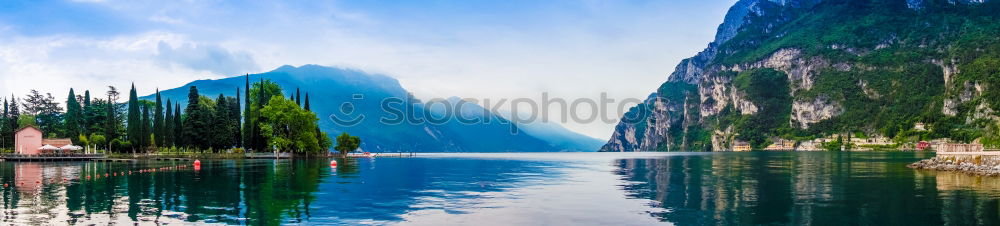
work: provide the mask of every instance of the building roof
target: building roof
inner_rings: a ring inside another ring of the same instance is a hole
[[[23,126],[15,131],[15,133],[17,133],[28,128],[32,128],[36,130],[41,131],[40,129],[34,126],[29,124],[30,125],[27,125]]]
[[[53,139],[43,139],[42,142],[43,145],[51,145],[57,147],[61,147],[67,145],[71,145],[73,144],[71,139],[67,138],[57,138]]]

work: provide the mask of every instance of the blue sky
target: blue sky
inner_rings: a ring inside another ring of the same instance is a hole
[[[28,1],[7,0],[0,3],[0,94],[21,96],[31,88],[64,97],[69,87],[104,92],[109,84],[123,88],[133,81],[140,89],[140,94],[152,92],[154,88],[172,88],[194,80],[268,71],[282,65],[315,64],[354,68],[393,76],[418,97],[424,99],[455,96],[470,98],[540,98],[542,92],[565,99],[596,98],[603,92],[616,99],[645,97],[663,82],[679,61],[703,49],[712,38],[727,9],[735,0],[682,1],[678,0],[636,1],[563,0],[551,1],[506,0],[428,1],[320,1],[70,0]],[[565,123],[572,130],[603,139],[610,135],[614,124],[596,122],[587,124]]]

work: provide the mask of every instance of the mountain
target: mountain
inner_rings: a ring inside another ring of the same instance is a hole
[[[599,150],[604,143],[602,140],[591,137],[569,130],[555,122],[548,122],[540,120],[518,124],[519,128],[530,135],[546,141],[551,145],[564,151],[583,151],[587,152]],[[511,112],[499,112],[502,117],[511,118]],[[523,115],[519,118],[525,119],[530,118],[528,115]]]
[[[522,152],[563,151],[564,147],[551,145],[551,141],[532,136],[507,120],[488,111],[464,112],[468,115],[474,114],[477,119],[483,119],[476,122],[459,121],[454,117],[447,117],[438,110],[432,110],[436,105],[423,102],[413,97],[393,78],[383,75],[366,73],[362,71],[312,65],[305,65],[300,67],[284,66],[269,72],[248,75],[251,83],[263,79],[269,79],[279,84],[287,96],[294,95],[297,88],[301,91],[302,99],[308,93],[312,110],[320,117],[319,123],[322,131],[333,137],[344,131],[362,138],[361,150],[373,152]],[[180,87],[161,91],[162,98],[179,102],[183,107],[186,103],[189,86],[197,86],[200,94],[214,98],[221,93],[228,96],[235,95],[237,88],[243,89],[246,77],[240,76],[213,80],[198,80]],[[461,105],[469,111],[482,108],[477,105]],[[360,119],[358,123],[346,123],[355,118]],[[402,121],[392,121],[395,119],[413,119]],[[338,123],[333,119],[340,119],[345,122]],[[153,99],[152,95],[142,99]]]
[[[666,82],[643,102],[629,111],[616,127],[612,137],[600,151],[709,151],[732,150],[736,141],[745,141],[755,148],[765,147],[777,138],[805,141],[837,134],[884,137],[906,142],[944,138],[965,142],[979,142],[989,146],[1000,146],[1000,119],[995,109],[1000,109],[1000,92],[992,88],[1000,82],[1000,2],[985,0],[739,0],[730,8],[713,41],[700,53],[679,63]]]

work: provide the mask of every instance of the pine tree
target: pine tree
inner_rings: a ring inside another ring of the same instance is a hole
[[[0,114],[0,148],[7,148],[8,139],[14,136],[8,136],[8,134],[12,129],[8,128],[9,126],[7,122],[9,113],[8,108],[8,102],[5,97],[4,100],[3,110]]]
[[[210,147],[212,143],[210,142],[212,129],[213,116],[211,110],[202,105],[197,87],[193,86],[190,89],[188,97],[189,98],[188,105],[185,111],[187,115],[183,123],[183,135],[186,141],[186,146],[195,147],[201,149],[206,149]]]
[[[174,142],[173,115],[173,110],[170,108],[172,104],[170,99],[167,99],[166,104],[166,109],[165,116],[163,119],[161,131],[162,133],[162,144],[164,147],[175,146]],[[160,139],[157,139],[157,142],[160,143]]]
[[[214,137],[212,143],[213,148],[220,150],[229,147],[232,141],[230,141],[232,132],[229,123],[229,118],[230,114],[228,112],[229,106],[225,97],[222,93],[216,98],[215,113],[212,118],[211,128],[213,132],[210,134]]]
[[[71,88],[69,92],[66,104],[66,114],[65,116],[66,134],[63,134],[68,137],[75,142],[79,144],[79,137],[81,133],[82,117],[82,109],[80,103],[77,101],[74,89]]]
[[[152,131],[154,135],[155,139],[157,148],[163,146],[164,136],[163,125],[164,121],[163,108],[162,102],[161,95],[158,89],[156,91],[154,107],[155,109],[153,115],[153,129]]]
[[[133,83],[130,91],[128,105],[127,128],[127,135],[129,142],[133,145],[138,145],[142,143],[142,128],[141,123],[142,123],[140,106],[136,91],[135,85]]]

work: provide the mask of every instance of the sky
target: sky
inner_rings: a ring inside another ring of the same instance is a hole
[[[422,0],[404,1],[340,0],[234,1],[206,0],[4,0],[0,5],[0,96],[23,96],[31,89],[51,93],[62,102],[70,88],[100,94],[113,85],[126,92],[131,82],[136,84],[141,95],[179,86],[198,79],[213,79],[270,71],[282,65],[314,64],[356,69],[393,76],[419,99],[445,98],[455,96],[497,102],[502,99],[528,98],[539,102],[545,92],[549,98],[562,98],[568,101],[599,98],[602,92],[619,103],[627,98],[643,99],[664,82],[680,60],[692,56],[707,46],[733,0],[638,0],[634,1],[566,0],[545,1],[529,0]],[[549,110],[550,119],[574,131],[603,140],[609,138],[616,122],[578,122],[558,120],[560,110]],[[617,104],[608,109],[608,117],[618,119]],[[592,113],[576,112],[585,118]]]

